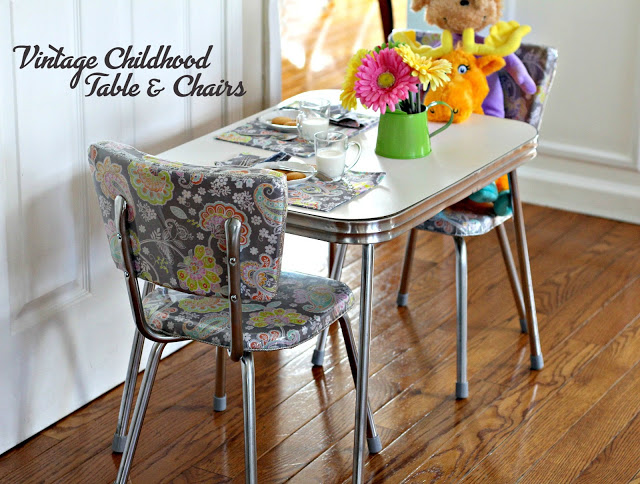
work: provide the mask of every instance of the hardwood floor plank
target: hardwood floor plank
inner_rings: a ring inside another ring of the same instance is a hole
[[[211,484],[213,483],[220,484],[230,483],[231,479],[197,468],[189,468],[174,479],[170,481],[173,484]]]
[[[636,415],[628,424],[599,454],[582,472],[573,482],[577,484],[585,484],[597,482],[633,482],[640,468],[640,432],[640,415]],[[637,394],[632,397],[637,399]]]
[[[623,240],[617,239],[617,244],[610,247],[609,251],[603,254],[596,250],[592,255],[579,261],[581,266],[591,268],[583,271],[578,279],[571,278],[577,286],[574,292],[575,296],[564,302],[554,310],[539,315],[538,323],[544,352],[552,351],[557,345],[561,344],[591,318],[601,313],[604,306],[640,274],[640,246],[632,240],[640,236],[640,227],[623,225],[624,230],[613,230],[612,234],[621,233]],[[523,355],[520,347],[512,346],[506,348],[498,359],[489,363],[478,377],[496,382],[504,382],[510,373],[514,379],[519,372],[528,372],[528,356]],[[564,278],[564,270],[556,273],[549,272],[548,279],[552,280],[551,285]],[[547,284],[546,281],[536,286],[536,293],[538,288]],[[522,360],[514,370],[513,362]],[[618,250],[623,251],[624,257],[620,258]],[[606,274],[606,280],[601,279]],[[594,326],[596,333],[598,326]],[[555,246],[552,251],[555,255]],[[634,230],[628,230],[631,226]]]
[[[541,408],[502,441],[499,446],[477,464],[464,479],[467,482],[507,482],[514,481],[525,472],[537,459],[543,450],[555,444],[572,425],[601,398],[612,385],[634,367],[640,359],[640,318],[636,320],[615,338],[570,381],[557,393],[549,397]]]
[[[578,421],[569,429],[559,441],[546,451],[532,467],[519,479],[519,483],[526,484],[555,481],[556,482],[571,482],[577,477],[640,412],[640,365],[636,365],[633,369],[611,387],[605,395]],[[640,454],[634,449],[640,463]]]
[[[28,463],[40,458],[43,453],[61,442],[57,439],[41,434],[38,435],[22,443],[3,455],[0,455],[0,482],[5,482],[4,477],[14,472]]]
[[[422,419],[405,434],[405,438],[384,450],[398,457],[393,466],[372,469],[374,476],[371,482],[399,482],[416,472],[412,480],[417,483],[426,478],[425,474],[453,480],[465,466],[473,463],[476,456],[489,446],[500,441],[526,418],[550,395],[572,378],[597,351],[596,345],[590,345],[580,342],[572,342],[563,351],[555,353],[549,361],[545,372],[531,373],[516,386],[511,389],[495,385],[500,390],[493,400],[484,402],[483,406],[476,409],[466,423],[456,421],[455,427],[437,439],[430,439],[430,422],[428,418]],[[474,392],[466,402],[472,402],[476,397],[476,393],[491,383],[485,381],[476,383]],[[469,434],[478,438],[479,442],[459,443]],[[413,442],[426,442],[425,446],[419,449],[414,448]],[[452,363],[450,372],[455,371]]]

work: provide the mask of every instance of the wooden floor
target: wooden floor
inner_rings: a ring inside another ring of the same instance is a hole
[[[640,483],[640,227],[528,205],[525,209],[540,329],[546,365],[542,372],[530,372],[527,337],[519,333],[517,316],[494,234],[469,240],[469,357],[470,399],[454,400],[455,356],[454,256],[451,238],[423,233],[419,240],[409,307],[397,310],[395,300],[405,237],[383,244],[376,250],[374,320],[372,335],[370,397],[384,448],[380,454],[367,457],[365,473],[369,482],[608,483]],[[311,368],[312,342],[285,352],[256,354],[259,482],[334,483],[350,477],[354,395],[348,362],[335,327],[329,338],[325,368]],[[243,482],[242,408],[239,364],[228,364],[228,410],[217,414],[211,410],[215,353],[209,346],[193,344],[162,361],[133,466],[132,483]],[[114,480],[119,459],[109,451],[121,393],[119,387],[0,458],[1,483],[106,483]],[[359,253],[350,247],[343,279],[359,294]],[[289,255],[311,249],[290,238],[285,249]],[[357,306],[351,311],[355,327],[358,311]],[[323,257],[313,261],[322,269]]]

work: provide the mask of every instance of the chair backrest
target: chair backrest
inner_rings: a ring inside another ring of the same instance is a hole
[[[506,118],[524,121],[539,129],[547,96],[551,88],[555,74],[558,56],[557,49],[550,47],[531,44],[522,44],[516,54],[526,67],[537,87],[537,92],[530,96],[524,93],[504,68],[498,74],[503,89]],[[416,41],[424,45],[438,45],[440,41],[440,34],[436,32],[416,31]],[[389,38],[393,41],[393,32]]]
[[[89,163],[113,259],[119,269],[124,270],[123,258],[117,238],[117,226],[114,220],[114,200],[119,194],[127,200],[129,238],[136,276],[162,286],[194,294],[205,296],[223,292],[228,283],[226,256],[225,220],[232,217],[241,221],[241,294],[243,300],[268,301],[276,294],[280,272],[287,207],[287,191],[286,178],[277,172],[254,168],[204,167],[165,161],[139,151],[132,147],[114,142],[100,142],[89,147]]]

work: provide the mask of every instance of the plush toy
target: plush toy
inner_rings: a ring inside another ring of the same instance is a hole
[[[426,6],[426,22],[444,29],[441,47],[450,52],[452,46],[461,43],[465,52],[476,55],[496,55],[504,57],[507,71],[525,93],[533,95],[536,91],[536,86],[523,63],[515,54],[523,37],[531,31],[529,26],[521,26],[516,22],[499,22],[503,8],[503,0],[413,0],[411,7],[414,11],[419,11]],[[489,92],[482,105],[485,114],[498,117],[504,117],[504,96],[497,72],[487,77]],[[474,33],[490,25],[494,25],[487,40]],[[428,57],[439,57],[437,50]],[[426,50],[430,50],[429,46],[421,46]]]
[[[438,90],[429,90],[425,96],[424,104],[428,105],[435,101],[443,101],[453,108],[454,116],[454,123],[459,123],[468,119],[472,113],[484,114],[482,104],[489,92],[489,86],[487,80],[487,76],[501,69],[506,65],[502,57],[491,55],[476,58],[474,55],[465,52],[461,49],[457,49],[439,57],[448,60],[452,65],[452,71],[449,75],[450,81]],[[451,116],[448,108],[442,105],[437,105],[429,109],[428,120],[438,122],[447,122]]]

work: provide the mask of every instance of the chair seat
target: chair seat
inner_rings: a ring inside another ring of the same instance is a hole
[[[277,295],[270,302],[257,302],[243,303],[244,346],[246,351],[272,351],[296,346],[312,338],[343,315],[353,306],[354,298],[350,288],[341,282],[321,277],[292,272],[281,272]],[[147,326],[154,331],[169,336],[182,337],[218,346],[230,347],[229,301],[224,297],[203,297],[161,288],[157,288],[144,298],[143,305]]]
[[[446,208],[435,216],[416,227],[421,230],[445,234],[445,235],[466,237],[482,235],[490,231],[507,220],[511,218],[511,215],[503,216],[499,216],[494,213],[491,208],[486,208],[476,204],[470,204],[465,201]]]

